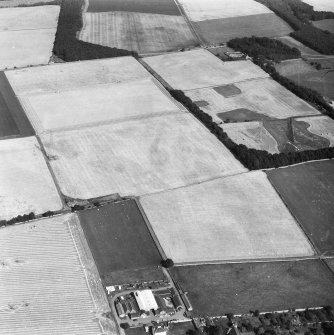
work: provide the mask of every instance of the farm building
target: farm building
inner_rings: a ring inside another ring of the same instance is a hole
[[[149,311],[153,309],[153,310],[157,310],[158,308],[158,306],[155,298],[151,290],[144,290],[140,291],[136,291],[134,294],[137,302],[139,306],[140,310]]]

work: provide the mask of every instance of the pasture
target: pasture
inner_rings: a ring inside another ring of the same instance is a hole
[[[40,6],[36,7],[14,8],[2,8],[0,12],[0,43],[2,50],[0,54],[0,69],[18,67],[22,67],[32,65],[47,64],[51,56],[57,25],[59,10],[59,6]]]
[[[218,58],[208,51],[203,49],[198,49],[189,51],[177,53],[172,53],[144,58],[144,61],[156,72],[171,86],[175,89],[186,90],[215,86],[232,84],[233,83],[258,78],[265,78],[269,75],[250,61],[227,62],[223,62]]]
[[[215,316],[233,312],[234,314],[245,313],[257,309],[261,312],[265,312],[295,308],[316,307],[334,304],[334,280],[320,260],[302,260],[300,261],[286,261],[243,263],[208,265],[186,266],[174,267],[171,271],[174,279],[181,287],[185,291],[189,292],[188,296],[193,306],[195,316],[204,315]]]
[[[112,121],[118,122],[122,120],[150,115],[165,113],[175,113],[180,112],[179,108],[168,95],[159,88],[151,78],[147,78],[127,83],[98,85],[73,89],[59,92],[34,95],[21,96],[20,100],[35,129],[39,133],[46,131],[53,131],[66,128],[71,128],[89,124],[99,124]]]
[[[293,31],[289,25],[275,14],[273,13],[269,13],[265,14],[261,14],[244,16],[231,17],[220,19],[214,19],[195,22],[191,22],[198,34],[209,44],[218,44],[222,42],[227,42],[233,38],[257,36],[260,37],[272,37],[285,36]],[[229,3],[234,4],[234,0]]]
[[[5,219],[10,219],[19,215],[26,214],[33,212],[36,214],[41,214],[49,210],[54,211],[60,210],[63,206],[55,185],[44,158],[39,145],[35,137],[28,137],[24,138],[10,139],[0,141],[0,155],[1,159],[0,172],[0,220]]]
[[[279,153],[278,145],[275,139],[263,126],[262,122],[246,122],[242,123],[225,124],[221,126],[222,128],[228,135],[231,140],[238,144],[242,144],[249,148],[260,150],[264,150],[272,154]]]
[[[318,21],[313,21],[312,24],[316,27],[325,31],[329,31],[330,33],[334,33],[334,19],[326,19]]]
[[[237,110],[244,109],[257,113],[249,117],[246,112],[245,120],[255,120],[259,121],[271,118],[281,119],[296,116],[304,116],[321,114],[316,109],[286,89],[271,78],[250,80],[234,83],[234,86],[238,88],[241,93],[226,98],[216,90],[218,88],[206,88],[187,91],[186,95],[194,101],[204,101],[208,104],[202,107],[202,110],[212,116],[214,120],[218,123],[227,119],[238,122],[241,119]],[[235,111],[235,117],[232,111]]]
[[[75,214],[68,214],[51,218],[10,227],[0,230],[1,257],[0,274],[0,304],[1,308],[0,319],[0,333],[8,335],[20,334],[35,335],[43,335],[48,334],[61,335],[65,334],[69,335],[80,334],[84,335],[113,334],[117,331],[112,321],[106,318],[102,314],[110,310],[98,277],[93,275],[95,265],[88,249],[85,248],[85,244],[78,239],[81,227]]]
[[[275,65],[275,68],[277,72],[279,72],[280,75],[285,76],[297,75],[306,73],[315,72],[316,72],[316,69],[304,60],[302,59],[297,59],[293,60],[283,61]]]
[[[79,213],[79,218],[99,272],[102,279],[108,276],[113,277],[113,273],[116,272],[117,278],[113,284],[117,284],[128,283],[128,272],[123,270],[133,270],[153,267],[157,267],[160,263],[161,257],[137,205],[135,200],[126,200],[121,202],[109,204],[98,208],[81,211]],[[117,281],[121,271],[126,275],[121,282]],[[147,276],[146,281],[153,279]],[[147,275],[151,274],[148,270]]]
[[[313,255],[313,250],[303,233],[276,192],[267,179],[265,173],[258,171],[218,179],[186,187],[151,195],[141,196],[140,201],[152,227],[166,255],[177,264],[189,264],[205,262],[275,258],[307,256]]]
[[[325,260],[326,264],[327,264],[333,273],[334,273],[334,258],[328,258],[326,259]]]
[[[298,121],[302,121],[308,123],[309,125],[308,129],[307,130],[311,133],[321,137],[325,138],[330,142],[328,146],[334,146],[334,120],[326,116],[320,116],[318,117],[314,117],[298,118]]]
[[[35,94],[48,93],[55,93],[70,90],[74,88],[83,88],[87,86],[92,86],[108,84],[113,84],[128,83],[140,79],[149,78],[150,74],[132,57],[118,57],[116,58],[65,63],[60,64],[15,70],[8,71],[5,73],[13,89],[18,96],[26,95],[30,96]]]
[[[181,15],[176,4],[173,0],[159,0],[158,2],[155,0],[112,0],[114,1],[106,0],[90,0],[88,7],[87,12],[110,12],[114,11],[133,12],[146,13],[168,15]]]
[[[63,193],[69,197],[86,199],[116,193],[123,195],[140,195],[182,186],[222,176],[247,171],[244,167],[238,162],[225,146],[221,143],[189,113],[175,113],[151,117],[130,120],[123,122],[84,129],[73,130],[41,135],[42,142],[49,156],[54,157],[50,163]]]
[[[268,178],[278,192],[289,209],[294,216],[302,226],[320,253],[328,255],[334,255],[334,228],[333,224],[334,210],[334,160],[327,160],[325,161],[311,162],[289,167],[270,170],[267,171]]]
[[[186,22],[182,16],[177,16],[157,14],[125,12],[114,12],[92,13],[84,13],[84,24],[78,38],[83,41],[101,45],[134,51],[143,54],[170,51],[193,46],[198,43],[192,33]]]
[[[183,7],[186,13],[190,20],[195,22],[200,21],[216,19],[220,19],[233,17],[244,16],[268,13],[273,13],[267,7],[253,0],[207,0],[204,2],[201,0],[177,0]]]
[[[334,4],[332,0],[303,0],[303,2],[304,2],[312,6],[313,6],[315,11],[330,11],[334,12]]]

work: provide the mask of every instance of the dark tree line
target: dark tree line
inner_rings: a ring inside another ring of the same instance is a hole
[[[264,58],[279,62],[283,60],[300,58],[302,53],[296,48],[292,48],[282,42],[278,40],[272,39],[265,37],[254,37],[237,38],[233,39],[228,42],[228,46],[236,50],[241,51],[254,58],[264,57]]]
[[[107,47],[81,41],[77,39],[77,34],[81,29],[83,25],[82,18],[82,9],[84,5],[84,0],[62,0],[54,46],[53,51],[54,54],[65,61],[74,61],[125,56],[132,55],[137,56],[136,52],[120,49]]]
[[[315,150],[310,150],[298,152],[281,153],[277,154],[271,154],[266,151],[254,149],[251,149],[241,144],[237,144],[231,140],[221,127],[214,122],[211,116],[202,111],[195,103],[180,90],[169,90],[169,91],[173,98],[180,102],[198,119],[223,143],[242,164],[251,170],[270,168],[276,168],[282,166],[290,165],[311,160],[317,160],[330,158],[334,158],[334,148],[326,148]]]
[[[323,113],[334,119],[334,110],[326,101],[321,94],[309,88],[298,85],[289,79],[279,74],[272,63],[273,59],[266,56],[271,54],[268,52],[261,53],[254,50],[252,44],[253,40],[256,41],[267,40],[267,38],[263,38],[253,37],[249,38],[245,37],[246,38],[240,38],[232,39],[227,43],[229,47],[247,54],[253,58],[254,63],[261,67],[265,71],[275,80],[283,86],[299,97],[315,106]],[[285,48],[278,47],[275,57],[278,59],[286,56],[285,52],[291,53],[294,48],[290,48],[290,52]],[[262,43],[262,48],[257,50],[265,49],[264,43]],[[281,51],[282,55],[279,54]]]
[[[334,13],[330,12],[323,12],[314,11],[313,7],[299,0],[255,0],[258,2],[265,5],[290,25],[295,31],[290,34],[293,37],[306,45],[319,52],[325,54],[334,54],[334,35],[328,32],[326,32],[312,25],[311,20],[318,20],[334,18]]]
[[[28,214],[19,215],[9,220],[1,220],[0,223],[0,227],[4,226],[11,225],[18,223],[24,222],[35,219],[35,214],[32,212],[31,212]]]

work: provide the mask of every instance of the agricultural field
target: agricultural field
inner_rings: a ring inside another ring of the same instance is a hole
[[[28,137],[24,138],[9,139],[0,141],[0,155],[1,159],[0,172],[0,220],[5,219],[10,219],[19,215],[32,213],[41,214],[50,210],[55,211],[62,209],[62,203],[51,175],[49,171],[38,142],[35,137]]]
[[[21,135],[22,136],[30,136],[35,134],[33,129],[24,111],[10,85],[4,73],[0,71],[0,138],[13,137]]]
[[[237,82],[231,85],[223,85],[218,87],[189,90],[185,94],[200,106],[203,111],[212,116],[217,123],[225,122],[228,120],[233,122],[248,121],[258,121],[272,119],[281,119],[296,116],[304,116],[321,114],[316,109],[286,89],[271,78],[264,78],[255,80],[248,80],[241,82]]]
[[[151,225],[166,255],[173,260],[175,264],[194,264],[194,263],[275,258],[288,257],[310,256],[314,254],[313,250],[304,234],[262,171],[256,171],[218,179],[186,187],[151,195],[141,196],[140,201]]]
[[[39,6],[37,7],[11,8],[2,8],[0,12],[0,43],[3,52],[0,55],[0,69],[29,66],[30,65],[48,64],[51,56],[57,25],[59,10],[60,6]]]
[[[110,194],[118,193],[122,195],[140,195],[183,186],[218,177],[247,171],[219,141],[191,115],[184,113],[176,113],[130,120],[117,123],[83,129],[64,131],[41,135],[42,142],[50,159],[50,163],[63,194],[73,198],[87,199]]]
[[[15,7],[21,5],[31,5],[42,2],[40,1],[42,0],[1,0],[0,3],[0,8],[3,7]],[[54,0],[43,0],[43,4],[44,3],[52,2]]]
[[[316,27],[325,31],[329,31],[330,33],[334,33],[334,19],[326,19],[318,21],[313,21],[312,24]]]
[[[283,76],[289,76],[293,75],[306,74],[311,72],[315,72],[317,71],[314,67],[304,60],[302,59],[294,59],[296,60],[291,60],[283,61],[275,65],[275,68],[278,73]]]
[[[85,210],[79,212],[79,218],[99,272],[102,279],[111,278],[110,284],[120,284],[129,283],[129,273],[136,273],[136,269],[140,270],[145,269],[147,276],[146,281],[152,280],[150,276],[149,268],[156,267],[160,264],[161,258],[135,200],[128,200],[110,204],[94,209]],[[117,278],[113,282],[113,275],[114,271]],[[119,278],[122,271],[124,278]]]
[[[110,84],[128,83],[142,79],[149,78],[150,74],[133,57],[118,57],[116,58],[84,61],[58,64],[54,64],[47,66],[36,67],[9,71],[5,73],[17,96],[27,95],[27,96],[44,93],[53,93],[70,90],[74,88],[83,88],[87,86],[92,86]]]
[[[78,219],[75,214],[69,214],[9,227],[0,230],[1,257],[0,274],[0,333],[8,335],[20,334],[35,335],[43,335],[47,334],[62,335],[83,334],[81,335],[114,334],[118,333],[115,324],[109,319],[105,318],[102,314],[110,311],[95,265],[85,241],[80,239],[82,234]]]
[[[325,260],[326,264],[329,266],[333,273],[334,273],[334,258],[328,258],[326,259]]]
[[[212,0],[203,2],[199,0],[178,0],[185,12],[191,21],[194,28],[203,40],[208,44],[215,44],[228,41],[232,38],[250,36],[261,36],[272,37],[288,35],[292,30],[287,23],[286,23],[265,6],[253,0],[236,0],[232,1],[226,0]]]
[[[89,124],[99,124],[107,122],[117,122],[123,120],[164,113],[176,113],[181,112],[180,108],[174,102],[151,78],[146,78],[128,83],[99,85],[76,88],[55,93],[51,93],[21,96],[20,101],[31,121],[37,133],[41,133],[45,131],[52,131],[69,128],[78,127]]]
[[[115,11],[130,12],[149,13],[153,14],[172,15],[181,15],[176,4],[173,0],[159,0],[158,2],[155,0],[98,0],[90,0],[88,7],[87,12],[110,12]]]
[[[263,123],[254,121],[252,122],[248,122],[228,124],[224,124],[222,127],[223,129],[228,135],[231,140],[238,144],[242,144],[250,148],[260,150],[264,150],[272,154],[279,153],[278,145],[274,137],[263,127]]]
[[[185,20],[182,16],[178,16],[144,13],[120,12],[89,13],[84,13],[84,25],[79,35],[79,39],[83,41],[106,46],[135,51],[141,54],[153,53],[170,51],[193,46],[198,43],[192,33]]]
[[[313,6],[315,11],[330,11],[334,12],[334,4],[332,0],[303,0],[303,2],[304,2],[312,6]]]
[[[293,48],[294,47],[298,49],[301,53],[302,56],[309,55],[319,55],[319,53],[301,43],[290,36],[284,36],[276,38],[285,44]]]
[[[144,58],[144,61],[156,72],[171,86],[175,89],[188,90],[214,86],[231,84],[237,82],[258,78],[267,78],[269,75],[250,61],[223,62],[218,58],[208,51],[203,49],[199,49],[177,53],[172,53]]]
[[[291,212],[301,225],[319,252],[326,255],[334,255],[334,229],[333,225],[334,209],[334,160],[327,160],[325,161],[311,162],[289,167],[270,170],[267,171],[268,178],[280,195]]]
[[[171,271],[174,279],[188,295],[194,309],[193,314],[197,316],[202,315],[217,316],[232,312],[236,314],[247,313],[251,310],[259,309],[260,313],[276,310],[286,310],[292,308],[299,308],[334,305],[334,282],[333,277],[320,260],[301,260],[299,261],[286,261],[264,262],[187,266],[174,267]]]

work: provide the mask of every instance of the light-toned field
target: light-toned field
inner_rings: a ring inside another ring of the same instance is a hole
[[[177,16],[156,14],[129,12],[110,12],[92,13],[88,12],[84,14],[84,25],[78,38],[84,41],[100,45],[135,51],[142,54],[158,52],[169,51],[192,46],[198,43],[195,39],[183,16]]]
[[[319,11],[330,11],[334,12],[334,2],[331,0],[304,0],[302,1],[314,7],[314,10]]]
[[[180,112],[179,108],[154,82],[151,78],[148,78],[127,83],[98,85],[90,87],[86,87],[54,93],[21,96],[20,100],[27,114],[37,133],[45,131],[56,130],[72,127],[76,127],[87,124],[97,124],[109,121],[118,121],[126,119],[133,118],[162,113]]]
[[[263,126],[262,122],[242,122],[244,123],[239,123],[225,124],[221,126],[222,128],[234,142],[238,144],[242,144],[250,148],[260,150],[264,150],[272,154],[279,153],[278,145],[275,139],[271,135]]]
[[[195,21],[201,21],[213,19],[234,17],[252,15],[267,13],[273,13],[267,7],[253,0],[204,0],[177,0],[182,5],[190,20]]]
[[[269,75],[250,61],[223,62],[218,58],[208,51],[203,49],[199,49],[190,51],[153,56],[144,58],[144,61],[166,81],[175,89],[187,90],[212,86],[223,85],[256,78],[265,78]]]
[[[0,219],[9,219],[14,217],[32,212],[36,214],[40,214],[50,210],[61,210],[62,204],[50,173],[41,151],[40,147],[35,137],[27,137],[25,138],[9,139],[0,141],[0,155],[1,159],[0,170]]]
[[[265,173],[258,171],[218,179],[200,184],[147,196],[141,197],[140,201],[159,241],[167,256],[176,263],[188,263],[233,260],[241,260],[273,258],[298,256],[310,256],[314,253],[307,239],[286,207],[267,179]]]
[[[0,7],[14,7],[20,5],[25,5],[39,3],[42,1],[40,0],[3,0],[1,1],[0,2]],[[51,2],[54,0],[43,0],[44,3]]]
[[[22,67],[31,65],[48,64],[50,58],[52,54],[53,45],[56,31],[59,11],[60,6],[37,6],[39,7],[15,8],[3,8],[0,12],[0,43],[1,47],[0,60],[0,70],[3,69],[17,67]]]
[[[317,117],[311,117],[299,118],[296,120],[307,122],[310,126],[307,130],[312,133],[325,138],[329,140],[330,142],[330,146],[334,146],[334,120],[326,116],[321,116]]]
[[[200,108],[204,111],[212,116],[216,122],[222,122],[216,113],[223,113],[238,109],[243,108],[274,118],[282,119],[294,116],[301,116],[321,114],[321,113],[307,103],[302,100],[286,89],[271,78],[264,78],[266,79],[250,80],[233,84],[243,92],[237,95],[226,98],[211,88],[187,91],[186,95],[190,97],[193,101],[206,101],[208,105]]]
[[[302,74],[305,73],[316,72],[316,69],[302,59],[297,59],[295,60],[290,60],[281,62],[275,65],[276,70],[278,71],[280,75],[285,76]]]
[[[303,55],[319,55],[319,53],[310,48],[306,46],[300,42],[289,36],[284,36],[282,37],[278,37],[277,39],[289,46],[297,48],[301,53]]]
[[[0,70],[15,67],[23,67],[33,65],[48,64],[49,61],[52,54],[53,45],[56,31],[56,27],[52,29],[30,30],[0,32],[0,43],[2,52],[0,54]]]
[[[109,59],[76,62],[51,65],[17,70],[7,71],[6,75],[17,96],[18,95],[30,95],[40,93],[55,93],[61,91],[70,90],[76,88],[105,84],[115,84],[132,82],[136,80],[150,77],[149,73],[132,57],[118,57]]]
[[[51,334],[56,335],[69,335],[80,334],[85,335],[110,334],[117,334],[111,320],[107,321],[101,314],[110,310],[100,282],[98,276],[91,273],[97,273],[95,265],[86,242],[79,240],[83,234],[77,231],[82,229],[75,213],[9,227],[0,230],[1,255],[0,260],[0,333],[8,335],[20,334],[35,335]]]
[[[318,28],[324,30],[324,31],[328,31],[332,33],[334,33],[334,19],[325,19],[323,20],[317,21],[313,21],[312,24]]]
[[[34,7],[5,8],[0,10],[0,32],[4,31],[19,30],[23,30],[27,29],[31,30],[38,29],[48,29],[57,27],[58,18],[60,7],[58,6],[36,6]]]
[[[54,157],[50,163],[63,193],[69,197],[86,199],[116,193],[123,195],[140,195],[182,186],[222,176],[247,171],[218,140],[191,115],[184,113],[180,113],[132,120],[96,127],[78,130],[66,131],[42,135],[41,138],[48,155]]]

